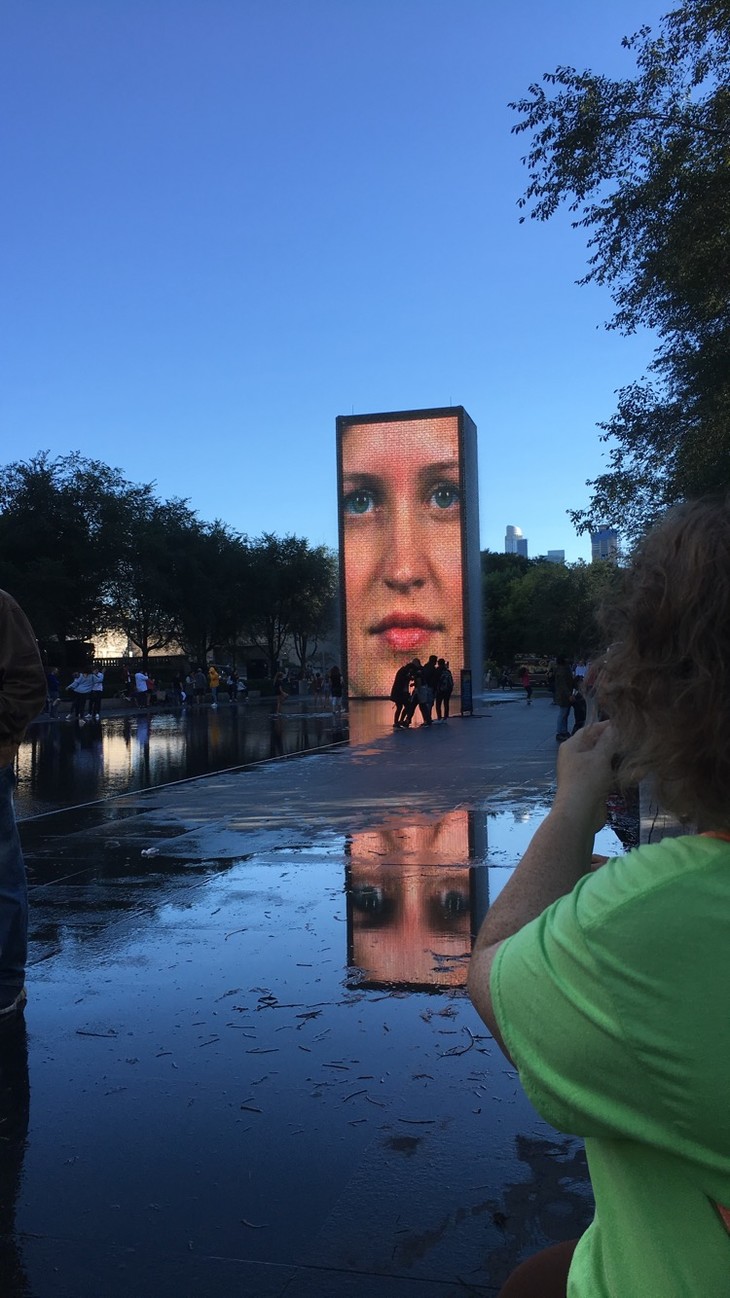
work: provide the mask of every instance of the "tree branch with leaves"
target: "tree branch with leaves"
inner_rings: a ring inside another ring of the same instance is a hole
[[[616,309],[607,326],[629,335],[641,327],[655,331],[658,341],[649,375],[619,392],[616,415],[599,426],[610,449],[608,470],[591,483],[594,492],[588,509],[570,511],[579,532],[606,518],[630,537],[636,537],[670,504],[730,482],[730,383],[727,360],[730,343],[730,4],[712,0],[688,0],[663,18],[656,33],[646,26],[622,42],[634,62],[634,75],[621,81],[563,66],[529,87],[527,96],[510,105],[520,116],[514,133],[531,137],[525,161],[530,177],[519,206],[533,219],[547,220],[566,203],[575,228],[587,233],[588,269],[580,282],[609,286]]]

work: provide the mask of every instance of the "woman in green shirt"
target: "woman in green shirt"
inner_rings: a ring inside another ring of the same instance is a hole
[[[680,505],[644,541],[627,576],[598,685],[599,705],[611,719],[582,729],[559,749],[556,801],[509,882],[487,915],[472,955],[469,988],[474,1004],[507,1057],[514,1061],[527,1094],[540,1113],[557,1128],[584,1137],[596,1206],[595,1220],[581,1239],[547,1251],[519,1267],[503,1288],[502,1298],[726,1298],[730,1292],[730,1212],[730,1057],[727,967],[730,948],[730,497]],[[596,869],[592,856],[594,832],[604,824],[606,795],[617,777],[625,784],[651,777],[664,806],[703,831],[643,846]]]

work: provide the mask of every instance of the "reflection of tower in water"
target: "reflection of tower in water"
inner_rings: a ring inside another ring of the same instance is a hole
[[[446,988],[462,986],[466,980],[472,935],[478,928],[486,908],[485,834],[483,816],[459,809],[429,823],[354,833],[349,837],[347,882],[348,963],[362,971],[358,986],[398,985],[419,988]]]

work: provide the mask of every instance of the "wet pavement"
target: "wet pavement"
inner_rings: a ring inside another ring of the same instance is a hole
[[[468,1002],[463,987],[472,933],[545,813],[555,774],[554,710],[539,698],[532,706],[499,706],[425,730],[392,733],[388,704],[352,705],[349,744],[25,819],[21,829],[31,881],[31,961],[26,1025],[0,1038],[0,1285],[4,1298],[249,1298],[434,1298],[495,1294],[515,1262],[546,1243],[577,1235],[591,1217],[591,1201],[582,1145],[544,1125]],[[622,850],[606,829],[600,851]]]

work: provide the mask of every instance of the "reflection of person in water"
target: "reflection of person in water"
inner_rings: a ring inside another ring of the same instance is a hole
[[[341,442],[343,538],[349,685],[351,694],[388,696],[395,671],[405,653],[424,650],[436,637],[446,659],[464,662],[461,508],[462,494],[457,416],[355,424],[345,427]]]
[[[340,712],[342,707],[343,691],[343,680],[341,671],[339,666],[336,664],[331,667],[329,674],[329,682],[333,713],[337,716]]]
[[[273,681],[273,692],[275,700],[275,715],[280,716],[282,712],[282,706],[288,697],[288,693],[284,687],[285,676],[282,670],[276,672]]]

